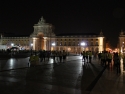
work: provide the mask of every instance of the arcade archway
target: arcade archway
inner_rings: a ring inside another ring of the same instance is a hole
[[[37,41],[38,45],[36,46],[38,46],[38,50],[43,50],[44,48],[44,37],[43,39],[44,35],[42,33],[38,33],[37,36],[38,40]]]

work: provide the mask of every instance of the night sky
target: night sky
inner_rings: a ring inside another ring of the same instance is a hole
[[[20,2],[17,0],[5,0],[0,3],[0,32],[15,33],[21,35],[28,35],[32,33],[33,31],[33,25],[38,23],[39,19],[43,16],[45,19],[47,23],[51,23],[55,26],[55,30],[53,31],[57,34],[68,33],[88,33],[86,32],[94,33],[98,33],[102,30],[105,37],[111,42],[112,46],[116,46],[118,38],[118,36],[122,28],[125,32],[125,2],[120,2],[120,0],[103,0],[105,1],[101,0],[99,1],[101,2],[94,2],[99,0],[43,0],[37,0],[32,1],[20,0]]]

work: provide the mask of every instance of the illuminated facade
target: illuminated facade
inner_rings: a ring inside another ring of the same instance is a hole
[[[89,51],[100,52],[104,50],[104,37],[102,32],[99,34],[90,33],[76,34],[55,35],[53,31],[53,25],[45,22],[45,21],[42,16],[37,25],[36,23],[33,27],[34,27],[34,31],[30,36],[26,37],[1,37],[0,42],[3,45],[7,45],[8,47],[12,47],[11,43],[12,44],[13,44],[27,50],[31,49],[36,50],[58,50],[60,51],[65,50],[69,52],[76,53],[81,53],[79,52],[86,50],[84,51]]]
[[[119,45],[118,49],[119,47],[119,52],[123,52],[121,53],[125,52],[125,33],[121,30],[119,37]]]

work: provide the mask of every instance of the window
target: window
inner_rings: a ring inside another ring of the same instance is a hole
[[[66,45],[66,41],[64,45],[65,47]]]
[[[60,44],[61,47],[62,43],[62,41]]]
[[[98,42],[96,42],[96,45],[98,45]]]
[[[91,42],[91,45],[93,45],[93,42]]]
[[[69,41],[69,47],[71,45]]]

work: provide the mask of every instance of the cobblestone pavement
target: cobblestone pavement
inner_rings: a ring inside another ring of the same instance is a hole
[[[80,59],[83,57],[79,56],[68,56],[67,59],[68,60],[64,63],[58,63],[58,61],[54,62],[51,58],[50,60],[45,62],[41,62],[38,66],[34,67],[29,67],[28,63],[29,58],[13,58],[6,60],[0,60],[0,92],[2,92],[2,94],[87,94],[92,93],[94,94],[95,88],[98,81],[103,74],[106,68],[99,65],[98,60],[94,59],[93,58],[92,63],[85,63]],[[99,93],[97,94],[102,94],[100,93]]]

